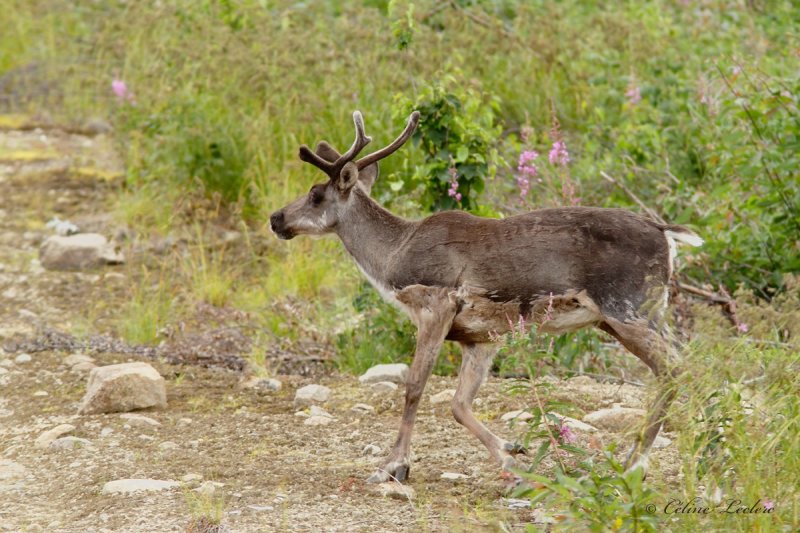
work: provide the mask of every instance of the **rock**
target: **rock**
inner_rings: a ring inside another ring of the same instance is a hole
[[[65,358],[63,362],[69,367],[73,367],[78,364],[87,363],[94,365],[94,359],[84,354],[77,353],[69,356]]]
[[[256,512],[260,512],[273,511],[275,507],[268,505],[248,505],[247,508]]]
[[[517,410],[515,411],[507,412],[501,416],[501,420],[504,421],[524,422],[535,417],[530,413],[523,410]]]
[[[184,427],[192,424],[192,419],[188,418],[182,418],[178,419],[177,424],[180,427]]]
[[[134,362],[98,367],[92,370],[89,376],[86,394],[83,399],[78,414],[87,414],[121,412],[152,407],[166,408],[166,392],[165,381],[151,365],[143,362]]]
[[[222,483],[211,481],[205,481],[198,487],[193,490],[202,496],[208,498],[212,498],[215,494],[219,488],[221,488],[225,485]]]
[[[180,446],[176,443],[171,441],[166,441],[159,444],[159,449],[165,451],[179,449]]]
[[[109,264],[119,264],[124,262],[124,258],[103,235],[91,233],[64,236],[51,236],[41,245],[39,258],[42,266],[49,270],[83,270]]]
[[[332,415],[320,407],[316,406],[311,406],[309,410],[309,415],[312,416],[325,416],[333,419]]]
[[[373,444],[369,444],[364,447],[362,451],[362,455],[371,456],[378,456],[381,452],[381,448]]]
[[[20,487],[22,483],[22,479],[27,475],[27,470],[23,465],[9,459],[0,458],[0,494],[6,490]]]
[[[171,480],[137,479],[121,479],[105,483],[102,489],[102,494],[130,494],[142,491],[158,491],[171,489],[180,486],[179,482]]]
[[[327,425],[334,421],[333,416],[317,406],[312,406],[310,410],[309,417],[304,421],[304,425],[312,426]]]
[[[583,421],[605,430],[617,432],[624,430],[636,423],[639,423],[646,413],[644,409],[628,408],[616,406],[611,408],[606,408],[587,414],[583,419]]]
[[[184,475],[181,479],[183,483],[190,483],[202,480],[203,476],[199,474],[193,473],[192,473]]]
[[[17,355],[14,360],[16,364],[24,364],[30,362],[31,362],[32,358],[29,354],[25,353],[24,353]]]
[[[35,448],[44,449],[49,447],[51,443],[60,437],[69,433],[76,429],[74,425],[68,424],[61,424],[40,434],[35,441]]]
[[[351,411],[362,414],[369,413],[373,413],[376,409],[372,406],[367,404],[361,403],[357,403],[351,407]]]
[[[580,375],[571,378],[567,380],[569,384],[575,385],[579,387],[583,387],[588,386],[597,385],[597,381],[590,377],[585,375]]]
[[[67,236],[76,234],[80,232],[79,227],[72,222],[63,220],[56,216],[46,223],[46,227],[53,230],[58,236]]]
[[[447,389],[435,394],[430,396],[430,402],[434,405],[451,402],[456,392],[454,389]]]
[[[380,382],[390,382],[400,384],[405,383],[409,369],[408,365],[401,363],[396,364],[380,364],[372,367],[359,378],[360,383],[365,384],[372,384]]]
[[[562,419],[565,424],[571,429],[579,431],[589,433],[593,433],[599,430],[595,427],[579,420],[569,417],[561,415],[557,413],[550,413],[557,416]]]
[[[119,416],[121,417],[126,423],[133,427],[151,429],[161,426],[161,423],[154,419],[143,415],[130,413],[126,413]]]
[[[91,371],[93,369],[98,367],[94,363],[88,362],[83,362],[73,365],[70,369],[70,371],[78,373]]]
[[[443,472],[440,477],[441,479],[456,482],[468,478],[468,476],[464,474],[459,473]]]
[[[398,389],[398,385],[394,383],[386,381],[383,381],[372,384],[371,389],[374,393],[383,394],[392,393]]]
[[[42,397],[49,396],[49,392],[43,390],[39,390],[35,392],[34,391],[33,396],[38,397]]]
[[[294,402],[296,406],[303,406],[310,405],[314,403],[324,403],[329,399],[331,390],[327,387],[316,384],[309,384],[297,390],[295,395]]]
[[[72,436],[67,436],[53,440],[49,445],[49,449],[62,450],[70,450],[76,448],[88,447],[92,445],[92,442],[86,439]]]
[[[411,501],[415,496],[415,492],[413,488],[396,482],[386,482],[375,485],[373,490],[384,497],[388,497],[397,499]]]
[[[659,435],[655,439],[652,445],[653,449],[660,449],[665,448],[671,445],[672,440],[666,437]]]
[[[282,385],[281,381],[273,378],[259,378],[254,376],[242,383],[242,388],[249,389],[255,389],[261,391],[266,391],[273,392],[281,390]]]

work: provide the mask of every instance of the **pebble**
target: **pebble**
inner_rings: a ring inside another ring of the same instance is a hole
[[[362,451],[362,455],[369,456],[378,456],[381,452],[381,448],[373,444],[369,444],[364,447]]]
[[[32,358],[29,354],[25,353],[24,353],[17,355],[14,360],[17,364],[24,364],[30,362],[31,362]]]
[[[177,424],[179,426],[187,426],[192,424],[192,419],[188,418],[182,418],[178,419]]]
[[[51,444],[54,441],[60,437],[69,433],[76,429],[74,425],[68,424],[61,424],[40,434],[35,441],[35,447],[41,449],[48,448]]]
[[[646,414],[645,410],[636,408],[629,408],[616,406],[611,408],[606,408],[587,414],[583,419],[583,421],[599,428],[611,431],[622,431],[641,421]]]
[[[49,445],[50,449],[65,450],[70,450],[72,449],[91,446],[92,442],[87,439],[71,436],[54,439]]]
[[[105,483],[102,489],[102,494],[129,494],[142,491],[157,491],[166,490],[180,486],[179,482],[171,480],[137,479],[120,479]]]
[[[268,505],[248,505],[247,508],[255,512],[262,512],[273,511],[275,507]]]
[[[181,479],[184,483],[189,483],[202,480],[203,476],[200,474],[192,473],[191,473],[184,475]]]
[[[43,390],[39,390],[35,392],[34,391],[33,396],[38,397],[42,397],[49,396],[49,393]]]
[[[665,448],[671,445],[672,440],[666,437],[659,435],[655,439],[652,445],[653,449],[660,449]]]
[[[170,441],[166,441],[159,444],[159,449],[164,450],[172,450],[179,449],[180,447],[177,443]]]
[[[415,492],[412,487],[395,482],[386,482],[375,485],[373,490],[382,496],[397,499],[411,501],[415,496]]]
[[[357,403],[351,407],[351,411],[358,413],[373,413],[376,409],[372,406],[367,404],[361,403]]]
[[[255,389],[259,391],[275,392],[280,390],[283,384],[278,379],[270,378],[265,378],[253,377],[242,383],[242,388],[251,389]]]
[[[328,387],[316,384],[309,384],[297,390],[295,395],[294,402],[296,406],[304,406],[316,403],[324,403],[329,399],[331,391]]]
[[[378,382],[371,385],[371,390],[375,393],[379,394],[383,394],[392,393],[398,389],[398,385],[394,383],[386,381],[381,381],[383,382]]]
[[[125,413],[120,415],[121,420],[122,418],[126,423],[132,427],[151,429],[161,426],[161,423],[154,419],[143,415],[131,413]]]
[[[440,475],[440,479],[456,482],[468,478],[468,476],[460,473],[445,472]]]
[[[376,365],[367,370],[363,375],[359,377],[359,382],[363,384],[371,384],[381,382],[390,382],[400,384],[405,383],[409,369],[408,365],[401,363],[396,364],[382,364]]]
[[[507,412],[501,416],[501,421],[508,421],[523,422],[535,418],[532,414],[523,410],[517,410],[515,411]]]
[[[430,396],[430,402],[435,405],[445,403],[451,402],[456,392],[454,389],[447,389],[435,394]]]

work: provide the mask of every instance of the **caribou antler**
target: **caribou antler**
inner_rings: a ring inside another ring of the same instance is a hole
[[[364,147],[371,142],[372,138],[366,135],[362,116],[359,111],[354,111],[353,116],[356,132],[356,137],[350,149],[334,161],[328,161],[313,151],[306,145],[301,146],[299,152],[300,159],[313,165],[322,170],[333,180],[337,180],[344,165],[355,158]],[[400,148],[411,136],[419,122],[420,112],[414,111],[410,116],[403,132],[391,144],[356,161],[356,167],[360,170],[390,155]]]
[[[333,179],[337,179],[342,169],[346,163],[354,159],[364,147],[370,143],[372,139],[365,134],[363,118],[358,110],[353,113],[353,119],[355,127],[355,139],[352,145],[347,151],[334,161],[328,161],[323,158],[313,151],[306,145],[301,146],[299,152],[300,159],[313,165],[322,170]]]

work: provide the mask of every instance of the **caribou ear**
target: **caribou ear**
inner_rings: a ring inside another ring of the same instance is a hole
[[[347,192],[351,190],[353,186],[355,186],[359,179],[359,171],[355,163],[349,160],[344,166],[339,175],[339,179],[335,181],[337,188],[342,192]]]
[[[371,189],[378,177],[379,173],[378,163],[376,162],[359,171],[358,178],[358,185],[369,197]]]

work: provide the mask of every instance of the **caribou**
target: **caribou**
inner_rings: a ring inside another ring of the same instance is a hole
[[[471,405],[493,362],[499,335],[512,329],[519,318],[538,325],[538,331],[556,334],[594,326],[611,335],[654,372],[658,391],[626,461],[626,468],[646,467],[647,453],[662,427],[668,406],[675,396],[674,378],[680,374],[680,358],[665,321],[677,242],[699,247],[704,240],[684,226],[663,224],[621,208],[567,207],[541,209],[501,219],[482,218],[462,211],[441,211],[420,220],[407,220],[390,213],[369,196],[378,174],[378,162],[398,150],[411,137],[421,117],[413,111],[403,132],[386,147],[358,159],[358,155],[372,140],[365,132],[361,112],[354,113],[355,141],[343,155],[323,140],[312,150],[304,144],[299,150],[300,159],[322,170],[328,179],[311,187],[308,193],[270,215],[271,230],[282,240],[301,235],[336,234],[360,270],[382,297],[404,311],[417,328],[415,355],[406,382],[405,401],[397,440],[381,466],[368,478],[368,482],[403,481],[409,477],[411,436],[422,394],[445,339],[460,343],[462,358],[457,389],[451,404],[455,419],[482,442],[496,462],[506,471],[518,467],[515,455],[525,450],[498,436],[474,416]]]

